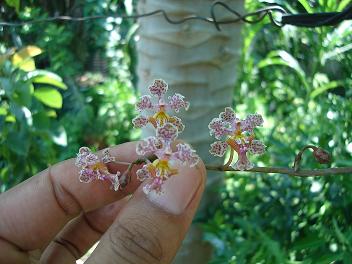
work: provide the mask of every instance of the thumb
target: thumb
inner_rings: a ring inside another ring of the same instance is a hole
[[[180,167],[177,174],[166,181],[163,187],[163,194],[157,194],[152,192],[147,195],[143,193],[143,186],[140,186],[132,198],[122,210],[106,233],[103,236],[98,246],[87,261],[86,264],[99,263],[136,263],[140,264],[153,263],[170,263],[176,254],[180,246],[191,223],[204,189],[206,174],[204,164],[200,161],[196,167],[190,168]]]

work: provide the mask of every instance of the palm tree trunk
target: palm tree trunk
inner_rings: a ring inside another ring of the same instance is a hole
[[[210,143],[214,141],[209,135],[208,122],[227,106],[231,106],[236,75],[236,65],[240,58],[241,38],[241,24],[234,24],[222,26],[222,31],[218,32],[213,25],[200,21],[189,21],[180,25],[168,24],[161,15],[140,19],[139,39],[137,43],[138,64],[137,73],[139,79],[138,86],[142,94],[146,94],[148,85],[155,79],[164,79],[169,85],[170,92],[178,92],[182,94],[191,102],[191,106],[187,113],[179,114],[186,126],[185,131],[181,134],[181,138],[192,144],[205,162],[214,162],[214,157],[210,157],[208,150]],[[182,0],[139,0],[138,5],[138,13],[144,13],[159,9],[165,9],[167,13],[175,19],[178,19],[193,14],[204,16],[210,16],[210,7],[213,1],[199,0],[190,1]],[[202,232],[196,227],[192,227],[182,249],[176,258],[175,263],[207,263],[210,254],[209,247],[201,242]],[[202,205],[199,212],[204,213],[206,208],[216,207],[214,201],[218,200],[215,193],[207,191],[203,197]],[[212,187],[220,182],[222,174],[208,174],[207,186]],[[232,1],[223,1],[243,14],[243,0],[234,0]],[[228,19],[235,17],[220,7],[217,12],[219,19]],[[152,130],[144,129],[143,136],[153,134]]]

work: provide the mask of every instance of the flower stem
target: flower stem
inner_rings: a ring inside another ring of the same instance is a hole
[[[352,174],[352,167],[342,167],[322,169],[312,169],[310,170],[306,169],[302,169],[297,171],[293,168],[277,167],[255,167],[251,169],[243,171],[241,172],[248,172],[271,173],[275,173],[286,174],[291,176],[306,177],[335,175],[336,174]],[[231,171],[229,172],[241,171],[231,168],[226,168],[222,165],[207,165],[206,163],[206,169],[208,170],[221,171]]]

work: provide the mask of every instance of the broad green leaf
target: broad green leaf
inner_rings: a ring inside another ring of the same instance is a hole
[[[311,91],[310,97],[313,99],[322,93],[328,90],[336,88],[342,85],[342,83],[338,81],[332,81],[328,83],[321,86],[317,88],[312,92]]]
[[[5,0],[8,6],[9,5],[10,7],[14,7],[16,10],[16,12],[19,12],[20,4],[20,0]]]
[[[39,88],[34,91],[34,96],[40,101],[44,104],[51,107],[55,108],[59,108],[58,109],[62,107],[62,97],[61,95],[56,89],[52,88],[42,87],[44,88]]]
[[[47,84],[63,89],[67,89],[67,87],[65,83],[63,81],[61,77],[54,73],[48,71],[42,70],[34,70],[36,71],[29,72],[27,76],[33,83],[43,84]]]

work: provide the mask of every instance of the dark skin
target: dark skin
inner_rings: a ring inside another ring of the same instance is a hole
[[[136,178],[135,173],[136,169],[132,169],[132,180],[124,190],[116,192],[109,190],[109,183],[100,181],[94,182],[88,184],[80,183],[78,179],[78,169],[74,164],[74,158],[54,165],[8,191],[0,195],[0,263],[53,263],[73,263],[99,240],[99,244],[86,263],[170,263],[174,257],[191,223],[204,189],[206,174],[204,165],[201,161],[195,168],[180,167],[176,176],[187,186],[187,180],[196,177],[197,181],[192,186],[194,193],[183,209],[176,212],[155,204],[143,193],[141,184]],[[136,143],[132,142],[110,148],[111,155],[123,162],[132,162],[136,160],[135,147]],[[109,170],[113,172],[126,170],[126,165],[109,164]]]

